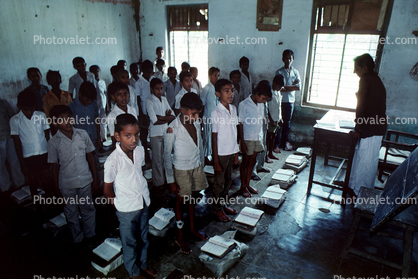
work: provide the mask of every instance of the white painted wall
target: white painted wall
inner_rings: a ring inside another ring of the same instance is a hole
[[[82,56],[86,61],[88,67],[94,64],[100,65],[102,72],[102,76],[108,84],[111,80],[110,69],[120,59],[126,59],[128,63],[138,61],[140,57],[139,44],[139,34],[135,27],[134,10],[130,1],[119,1],[89,0],[22,0],[18,1],[10,0],[1,0],[0,5],[0,24],[1,28],[0,37],[1,44],[0,53],[0,60],[2,64],[0,71],[0,80],[1,86],[0,97],[15,105],[17,94],[31,83],[26,76],[26,70],[30,67],[39,67],[43,76],[43,84],[47,85],[46,74],[49,69],[60,70],[62,77],[61,89],[68,90],[68,79],[76,72],[72,65],[72,59],[77,56]],[[83,37],[90,36],[90,43],[96,38],[116,38],[116,44],[101,45],[73,44],[34,44],[34,35],[40,35],[44,37]]]

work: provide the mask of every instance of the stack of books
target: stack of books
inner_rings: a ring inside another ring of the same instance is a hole
[[[160,237],[164,237],[169,228],[169,226],[168,226],[171,222],[175,214],[174,212],[164,208],[159,209],[149,221],[149,233],[155,236]]]
[[[297,155],[289,155],[285,162],[284,168],[291,169],[298,173],[305,168],[308,162],[308,160],[305,156]]]
[[[105,241],[93,250],[92,259],[91,263],[94,268],[99,271],[106,275],[111,271],[112,271],[118,267],[123,263],[122,244],[121,240],[114,238],[107,238]]]
[[[312,155],[312,148],[308,147],[301,147],[297,148],[294,154],[297,155],[305,156],[306,158],[310,158]]]
[[[294,170],[288,169],[280,169],[276,171],[272,177],[270,184],[279,184],[282,189],[286,189],[288,188],[295,183],[297,176]]]
[[[283,189],[280,188],[280,185],[275,185],[268,187],[260,199],[264,202],[263,203],[274,208],[278,208],[284,201],[286,199],[286,195],[287,191]]]
[[[254,236],[257,232],[257,228],[256,226],[261,217],[264,213],[262,210],[260,210],[248,207],[244,207],[235,219],[231,228],[246,234]]]
[[[221,259],[236,247],[237,245],[233,239],[228,239],[218,235],[213,237],[212,237],[201,247],[201,251],[214,256]]]

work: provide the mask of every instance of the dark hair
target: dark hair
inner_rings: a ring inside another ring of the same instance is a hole
[[[118,73],[119,67],[116,65],[115,65],[111,67],[110,70],[112,77],[118,76],[117,75],[117,71]]]
[[[61,76],[59,72],[60,71],[54,71],[50,70],[47,72],[46,79],[48,84],[51,84],[51,82],[50,82],[53,77],[56,76],[59,78],[61,84],[62,80]]]
[[[123,89],[127,90],[128,93],[129,91],[129,90],[128,86],[124,83],[116,81],[109,84],[107,91],[109,95],[109,96],[113,95],[117,92]]]
[[[241,76],[241,74],[239,70],[234,70],[230,72],[229,76],[232,81],[232,77],[235,75],[237,75]]]
[[[189,63],[185,61],[185,63],[184,61],[181,65],[182,71],[185,67],[186,68],[190,69],[190,64]]]
[[[158,84],[163,84],[163,81],[161,79],[157,78],[153,78],[150,82],[150,88],[152,89]]]
[[[269,82],[267,80],[263,80],[259,82],[254,91],[256,95],[263,95],[269,98],[270,100],[272,97],[271,86]]]
[[[227,85],[233,83],[230,80],[226,79],[219,79],[215,84],[215,92],[221,92],[222,88]]]
[[[35,108],[37,103],[36,95],[30,90],[31,89],[26,88],[18,94],[17,100],[17,104],[19,107],[28,108]]]
[[[165,61],[162,59],[158,59],[156,63],[156,65],[165,65]]]
[[[239,63],[240,67],[243,63],[249,63],[249,59],[246,57],[244,56],[240,58]]]
[[[283,51],[282,58],[283,59],[286,57],[284,56],[291,55],[293,58],[294,60],[294,52],[292,50],[288,49],[287,49]]]
[[[372,57],[368,53],[364,53],[366,54],[363,54],[354,58],[355,65],[362,67],[367,66],[367,67],[369,71],[373,71],[375,67],[375,64]]]
[[[120,60],[117,62],[117,66],[121,68],[124,68],[124,64],[126,64],[128,63],[124,60]]]
[[[159,46],[156,48],[156,52],[157,52],[164,49],[163,48],[162,46]]]
[[[280,74],[279,74],[275,76],[273,80],[273,88],[275,84],[276,84],[281,87],[285,86],[284,85],[284,77]]]
[[[209,76],[216,72],[220,72],[219,68],[214,67],[210,67],[208,71],[208,74]]]
[[[203,109],[203,105],[202,101],[198,95],[196,93],[190,92],[191,93],[186,93],[182,98],[180,102],[181,109],[182,108],[197,110],[201,111]]]
[[[129,125],[138,125],[139,128],[139,124],[138,121],[132,114],[124,113],[125,114],[121,114],[116,117],[115,126],[115,132],[119,133],[123,130],[124,126]]]
[[[129,72],[126,70],[122,68],[119,68],[116,74],[117,77],[119,77],[123,74],[128,74],[129,77]]]
[[[73,64],[74,67],[76,64],[82,63],[86,63],[85,62],[84,58],[80,57],[75,57],[72,62]]]
[[[96,70],[99,70],[100,72],[100,67],[97,65],[93,65],[89,67],[89,71],[92,72]]]
[[[183,82],[186,77],[192,77],[192,74],[188,71],[182,71],[179,76],[180,82]]]
[[[134,70],[138,69],[139,71],[139,67],[138,63],[133,63],[131,64],[130,65],[130,70],[131,74]]]
[[[152,71],[153,69],[153,64],[150,60],[146,60],[144,61],[143,61],[140,67],[142,73],[143,72]]]
[[[79,91],[79,95],[81,95],[85,97],[86,99],[91,100],[96,100],[97,94],[96,88],[95,88],[94,84],[88,81],[84,81],[80,86]]]
[[[41,74],[40,70],[38,68],[34,67],[31,67],[27,69],[27,77],[29,78],[30,73],[33,72],[39,72],[37,73]]]
[[[73,116],[73,114],[70,108],[66,105],[54,105],[56,106],[52,107],[49,113],[51,119],[55,119],[59,118],[62,114],[67,113],[72,116]]]
[[[174,67],[169,67],[167,71],[168,74],[170,71],[176,71],[177,74],[177,69]]]
[[[198,71],[197,67],[190,67],[189,71],[191,72],[195,70]]]

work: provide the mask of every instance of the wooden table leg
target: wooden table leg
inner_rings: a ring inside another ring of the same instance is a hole
[[[402,277],[409,277],[410,273],[413,246],[414,228],[413,226],[407,225],[404,231],[403,248],[403,256],[402,273]]]
[[[362,218],[358,212],[356,212],[353,220],[350,227],[349,232],[346,239],[341,256],[344,260],[347,256],[348,252],[353,240],[360,222],[361,218]]]
[[[315,171],[315,166],[318,149],[318,133],[316,129],[315,128],[314,136],[314,140],[312,156],[311,161],[310,171],[309,178],[308,182],[307,195],[310,195],[311,190],[313,182],[313,179]]]

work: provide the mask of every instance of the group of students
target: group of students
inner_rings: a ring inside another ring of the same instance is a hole
[[[176,220],[179,233],[176,241],[182,252],[188,254],[191,250],[183,236],[182,206],[185,202],[184,196],[196,195],[208,186],[203,168],[205,164],[213,163],[215,172],[213,190],[214,202],[213,211],[221,222],[231,221],[227,214],[237,214],[236,209],[228,206],[227,195],[232,183],[231,175],[233,165],[238,163],[238,153],[242,153],[243,157],[240,168],[242,196],[248,197],[259,192],[250,185],[250,180],[257,161],[257,154],[265,150],[266,138],[268,151],[262,162],[277,158],[272,153],[279,151],[276,145],[276,133],[282,122],[291,121],[283,116],[284,104],[294,102],[294,91],[300,88],[299,74],[291,65],[294,56],[292,51],[286,50],[283,54],[284,67],[279,70],[273,81],[273,88],[267,80],[262,81],[253,89],[249,72],[249,59],[243,56],[239,61],[240,69],[230,72],[229,79],[219,79],[220,69],[213,67],[208,70],[209,82],[204,88],[197,79],[197,70],[184,62],[178,81],[175,67],[168,67],[168,76],[164,72],[163,50],[160,46],[156,52],[158,56],[154,63],[148,60],[130,65],[131,79],[125,61],[121,60],[111,70],[114,81],[106,88],[104,81],[100,79],[100,69],[97,65],[91,66],[88,73],[83,57],[73,58],[73,66],[78,72],[69,79],[69,92],[60,89],[61,77],[58,71],[49,71],[46,79],[52,90],[41,84],[42,76],[38,68],[28,68],[27,75],[32,84],[18,95],[17,105],[20,111],[13,117],[11,108],[6,110],[10,125],[10,132],[22,172],[28,176],[32,196],[37,194],[40,179],[43,186],[47,187],[51,169],[54,188],[45,188],[47,195],[57,195],[74,201],[65,205],[64,212],[75,243],[79,243],[85,239],[89,242],[95,235],[95,208],[93,203],[80,202],[92,199],[92,193],[100,193],[100,182],[98,154],[106,137],[108,128],[115,149],[109,156],[104,165],[104,194],[115,208],[119,220],[125,267],[132,278],[141,278],[141,270],[155,277],[158,271],[146,265],[148,222],[148,207],[151,201],[148,185],[141,169],[150,158],[147,149],[147,139],[149,135],[152,154],[153,187],[158,196],[163,193],[165,184],[176,197]],[[208,234],[194,229],[194,204],[189,202],[191,232],[200,239],[208,239]],[[141,237],[140,267],[136,262],[137,234]],[[282,98],[287,92],[288,98],[282,102]],[[15,184],[19,183],[12,173]],[[11,165],[13,173],[17,167]]]

